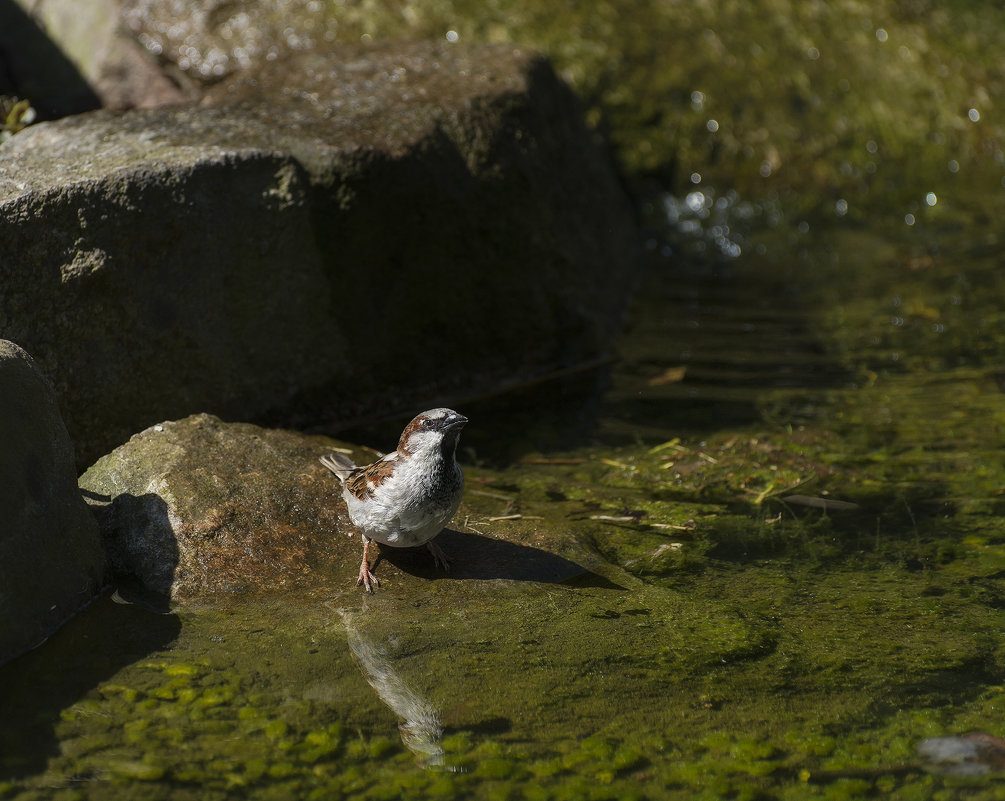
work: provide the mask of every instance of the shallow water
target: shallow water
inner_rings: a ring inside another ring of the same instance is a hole
[[[1005,273],[1002,262],[1002,150],[996,106],[1002,25],[965,3],[879,3],[865,17],[859,3],[834,2],[805,6],[769,0],[753,4],[565,4],[561,13],[536,3],[466,4],[334,4],[340,38],[397,34],[516,41],[544,48],[584,95],[589,115],[608,125],[622,165],[642,189],[649,271],[612,364],[505,398],[463,404],[471,421],[462,440],[469,491],[445,543],[457,560],[449,578],[391,557],[380,593],[340,607],[318,592],[266,602],[238,597],[217,608],[184,607],[161,615],[104,596],[35,651],[0,669],[0,799],[399,798],[809,798],[994,799],[1005,793],[1003,774],[952,776],[929,773],[917,751],[924,739],[980,731],[1002,736],[1005,705]],[[402,420],[341,434],[383,450],[396,440]],[[538,547],[533,564],[517,559],[511,542]],[[476,554],[490,551],[505,570],[484,570]],[[709,187],[726,181],[751,197]]]
[[[856,226],[798,226],[774,213],[754,222],[731,219],[738,248],[722,250],[713,234],[660,216],[650,235],[650,271],[611,369],[512,397],[465,406],[469,493],[446,543],[470,560],[476,549],[546,540],[554,550],[533,575],[479,573],[473,565],[405,592],[393,582],[347,609],[316,595],[266,603],[237,598],[223,608],[184,608],[160,615],[104,597],[38,649],[2,669],[0,798],[443,797],[528,798],[857,797],[872,791],[900,798],[996,798],[1005,788],[1000,774],[959,777],[925,773],[915,748],[926,738],[978,730],[1000,735],[1005,697],[1005,596],[1003,330],[1000,310],[1005,293],[994,232],[972,226],[885,231]],[[378,446],[394,436],[397,420],[357,436]]]

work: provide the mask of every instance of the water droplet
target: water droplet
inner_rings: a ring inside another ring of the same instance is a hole
[[[959,170],[959,164],[954,158],[948,162],[948,168],[950,172],[956,174]]]
[[[847,201],[843,199],[836,200],[835,207],[836,211],[839,216],[843,216],[847,213],[848,209],[848,205]]]
[[[691,183],[696,184],[700,183],[702,179],[701,174],[697,172],[693,172],[690,176]]]
[[[760,168],[760,175],[765,178],[771,176],[772,170],[770,163],[766,160],[762,162]]]
[[[719,126],[717,121],[713,119],[707,120],[706,126],[707,130],[714,133],[718,131]]]
[[[904,219],[906,224],[909,226],[913,226],[915,223],[915,216],[911,213],[906,214]]]
[[[874,154],[878,151],[878,147],[877,143],[873,140],[869,140],[866,144],[866,148],[869,153]]]
[[[925,201],[928,206],[932,207],[936,205],[938,201],[936,194],[933,192],[928,192],[925,197]]]
[[[886,30],[882,28],[878,28],[875,32],[876,37],[878,41],[882,42],[886,42],[888,39],[888,34]]]
[[[452,43],[457,42],[459,38],[459,34],[454,30],[448,30],[445,35],[446,40]]]
[[[980,114],[979,110],[975,108],[971,108],[968,112],[968,116],[971,121],[977,123],[980,119]]]
[[[811,60],[816,60],[819,58],[820,54],[819,50],[815,47],[810,47],[807,51],[807,57]]]

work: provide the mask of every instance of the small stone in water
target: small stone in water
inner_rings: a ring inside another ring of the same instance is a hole
[[[946,775],[967,776],[976,776],[1005,771],[1005,739],[981,732],[974,732],[959,736],[929,738],[921,742],[917,748],[918,755],[923,760],[925,768],[932,772]]]

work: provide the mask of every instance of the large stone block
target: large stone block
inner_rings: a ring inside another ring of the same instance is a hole
[[[202,104],[113,113],[97,112],[30,127],[0,148],[0,236],[6,265],[0,276],[0,333],[26,345],[55,385],[82,466],[156,421],[207,411],[226,418],[298,425],[422,407],[441,397],[464,397],[602,357],[617,330],[635,277],[638,239],[631,207],[606,153],[584,124],[576,99],[541,56],[512,48],[418,44],[300,53],[210,89]]]

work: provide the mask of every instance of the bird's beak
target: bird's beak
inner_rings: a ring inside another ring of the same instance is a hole
[[[444,430],[453,430],[462,428],[468,421],[468,418],[458,413],[453,413],[445,419],[443,426]]]

